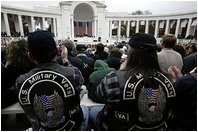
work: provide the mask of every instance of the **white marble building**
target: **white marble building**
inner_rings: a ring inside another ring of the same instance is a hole
[[[8,36],[13,36],[17,31],[22,36],[26,36],[30,32],[34,31],[38,28],[51,31],[56,38],[64,39],[69,38],[77,42],[82,42],[87,43],[94,42],[98,42],[99,38],[101,38],[101,42],[108,43],[112,43],[116,41],[128,41],[128,38],[133,34],[139,32],[143,32],[153,34],[157,38],[159,38],[165,34],[170,33],[174,34],[178,37],[185,38],[190,35],[195,36],[197,35],[197,11],[189,12],[183,12],[176,14],[149,15],[129,15],[128,13],[116,12],[108,12],[105,10],[106,6],[104,2],[94,1],[61,1],[58,7],[35,7],[31,9],[27,9],[26,7],[14,7],[1,4],[1,32],[6,34]]]

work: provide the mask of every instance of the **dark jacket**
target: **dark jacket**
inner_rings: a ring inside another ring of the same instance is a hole
[[[78,53],[77,58],[81,59],[83,64],[83,68],[82,71],[81,71],[85,81],[84,85],[88,86],[87,85],[89,80],[89,76],[94,72],[94,64],[95,62],[93,58],[89,57],[88,57],[84,54],[79,54]]]
[[[197,73],[191,73],[193,74],[188,74],[182,77],[176,81],[175,87],[177,96],[176,97],[176,101],[173,108],[173,114],[171,117],[173,118],[170,118],[169,125],[172,130],[179,131],[196,131],[197,129],[197,78]]]
[[[194,53],[185,57],[184,56],[184,61],[182,69],[182,74],[185,75],[185,74],[190,72],[192,70],[197,66],[197,53],[198,52]]]
[[[80,99],[79,95],[80,91],[80,88],[84,81],[80,71],[74,67],[68,67],[62,66],[54,62],[50,62],[52,63],[41,64],[27,73],[23,75],[19,76],[19,77],[16,81],[16,87],[18,94],[19,101],[23,109],[28,116],[34,130],[49,130],[53,131],[58,130],[78,130],[81,124],[83,119],[83,115],[82,110],[80,106]]]

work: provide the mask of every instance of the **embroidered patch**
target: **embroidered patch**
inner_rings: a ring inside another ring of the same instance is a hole
[[[73,86],[69,80],[67,78],[60,74],[52,71],[41,71],[37,73],[26,79],[21,88],[19,92],[19,100],[22,105],[33,105],[33,106],[35,113],[38,117],[38,121],[42,130],[59,130],[67,128],[67,130],[73,129],[68,126],[74,127],[75,122],[72,121],[68,122],[66,118],[65,107],[64,99],[75,95],[75,90]],[[77,111],[72,110],[73,114]]]
[[[123,121],[129,121],[129,114],[127,113],[116,111],[115,112],[115,118]]]

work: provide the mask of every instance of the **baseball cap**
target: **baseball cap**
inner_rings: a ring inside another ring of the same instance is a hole
[[[79,44],[76,46],[76,50],[79,51],[85,51],[87,49],[85,45],[83,44]]]
[[[50,31],[42,30],[37,30],[33,32],[31,32],[28,36],[28,47],[30,52],[35,55],[44,55],[49,53],[53,51],[55,50],[53,49],[57,49],[56,44],[53,37],[52,33],[48,32]]]
[[[153,51],[157,50],[157,46],[155,37],[153,35],[144,33],[137,33],[133,35],[132,35],[131,39],[129,41],[129,46],[136,49],[141,49],[147,51]]]

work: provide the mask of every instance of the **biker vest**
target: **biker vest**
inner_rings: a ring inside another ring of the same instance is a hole
[[[78,129],[82,122],[83,118],[82,110],[80,106],[80,102],[79,95],[73,86],[73,81],[74,81],[72,76],[67,78],[59,73],[53,71],[47,70],[42,70],[32,75],[24,81],[21,87],[18,95],[19,101],[25,112],[28,116],[34,130],[48,130],[52,131],[59,130],[78,130]]]
[[[166,121],[171,111],[172,106],[174,98],[176,95],[175,90],[170,80],[160,72],[155,72],[151,77],[151,85],[147,86],[144,86],[144,76],[141,72],[130,76],[126,81],[125,77],[126,71],[118,71],[116,72],[120,85],[120,103],[114,103],[106,104],[103,109],[98,115],[98,119],[97,122],[99,126],[102,130],[141,130],[166,130]]]

